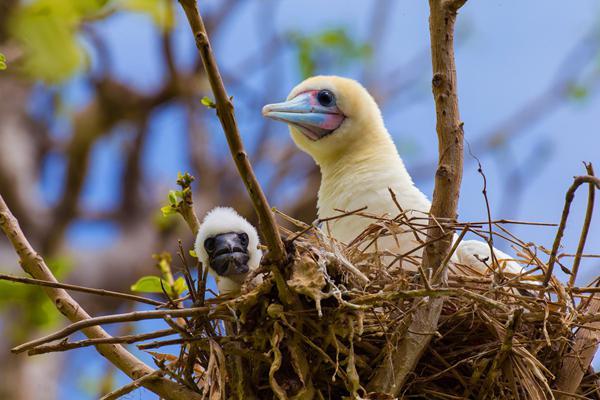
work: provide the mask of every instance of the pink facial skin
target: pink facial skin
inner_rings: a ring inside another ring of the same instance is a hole
[[[332,105],[322,105],[319,101],[319,93],[323,91],[313,90],[298,94],[296,97],[286,102],[266,105],[263,109],[262,112],[265,117],[291,124],[297,127],[310,139],[316,141],[330,134],[340,126],[345,118],[344,114],[340,111],[334,101]]]

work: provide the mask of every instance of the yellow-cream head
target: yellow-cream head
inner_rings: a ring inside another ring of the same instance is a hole
[[[298,147],[313,157],[316,162],[320,165],[339,159],[341,155],[371,148],[380,148],[379,144],[389,145],[391,139],[385,129],[380,111],[375,101],[363,86],[352,79],[335,76],[316,76],[307,79],[293,89],[285,102],[265,105],[262,112],[265,117],[285,122],[288,124],[292,138]]]

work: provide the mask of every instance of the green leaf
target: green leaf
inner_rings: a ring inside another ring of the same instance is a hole
[[[163,290],[161,286],[161,280],[163,286],[168,290],[168,285],[162,279],[157,276],[145,276],[140,278],[137,282],[131,285],[131,290],[136,292],[155,293],[163,293]]]
[[[78,30],[86,18],[96,15],[102,8],[107,1],[93,0],[37,0],[27,2],[15,12],[9,22],[9,29],[13,37],[19,41],[24,49],[23,70],[27,73],[35,77],[51,83],[59,83],[71,77],[84,66],[88,58],[82,45],[77,36]]]
[[[178,202],[177,199],[177,195],[175,191],[171,190],[168,194],[169,203],[172,205],[176,206]]]
[[[188,290],[187,284],[184,278],[185,277],[180,277],[175,280],[175,281],[173,285],[173,292],[174,290],[176,296],[178,297],[184,292]]]
[[[201,99],[201,104],[208,108],[216,109],[216,105],[213,100],[206,96]]]
[[[161,211],[163,216],[165,217],[173,215],[177,213],[177,210],[173,207],[170,205],[166,205],[168,206],[161,207]]]
[[[5,54],[0,53],[0,70],[4,70],[7,69],[6,58],[4,55]]]
[[[194,250],[189,250],[189,255],[192,257],[197,259],[198,257],[198,256]]]

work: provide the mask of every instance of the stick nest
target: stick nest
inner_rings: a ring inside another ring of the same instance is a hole
[[[254,287],[244,287],[241,294],[233,298],[225,296],[205,301],[214,308],[207,317],[197,318],[194,338],[182,345],[180,358],[171,358],[171,369],[183,375],[183,361],[192,353],[196,359],[194,380],[209,398],[308,399],[340,399],[344,398],[387,399],[392,397],[368,389],[368,383],[377,368],[386,364],[387,358],[407,329],[414,310],[437,296],[445,299],[437,331],[416,333],[433,337],[412,375],[406,381],[402,389],[403,398],[452,399],[463,398],[544,399],[553,397],[552,384],[568,351],[576,328],[591,318],[585,311],[591,301],[580,301],[553,277],[546,289],[541,284],[546,266],[538,257],[535,246],[520,242],[519,261],[528,272],[519,276],[511,276],[496,267],[483,274],[456,266],[445,287],[428,287],[421,275],[409,272],[402,262],[420,262],[415,258],[400,259],[393,268],[385,264],[391,256],[363,251],[364,247],[378,237],[408,227],[398,220],[379,220],[350,246],[341,246],[314,227],[301,226],[302,235],[290,233],[287,245],[290,256],[288,264],[282,268],[262,266],[262,282]],[[598,398],[596,376],[589,372],[580,389],[583,397]]]

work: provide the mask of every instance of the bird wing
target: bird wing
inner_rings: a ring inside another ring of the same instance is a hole
[[[475,240],[467,240],[460,243],[456,251],[456,262],[474,269],[483,274],[487,274],[493,271],[493,267],[492,258],[489,244]],[[514,258],[495,248],[493,250],[502,272],[518,275],[524,273],[524,269]]]

